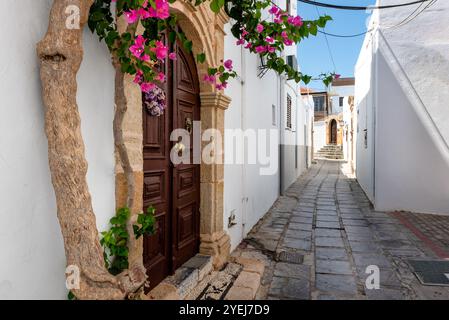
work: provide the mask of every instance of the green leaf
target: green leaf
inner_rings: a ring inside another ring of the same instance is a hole
[[[197,59],[198,63],[204,63],[206,59],[206,55],[205,53],[201,53],[197,55]]]
[[[210,6],[211,10],[215,13],[219,13],[222,7],[224,6],[225,2],[224,0],[212,0],[210,4]]]

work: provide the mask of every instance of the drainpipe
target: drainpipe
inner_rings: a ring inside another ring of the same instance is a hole
[[[284,153],[284,147],[283,145],[285,140],[284,121],[284,78],[282,75],[278,75],[279,91],[278,89],[279,99],[279,108],[280,112],[279,123],[279,179],[280,189],[279,194],[282,195],[284,194],[283,186],[284,182],[283,174],[284,172],[284,167],[283,162],[284,156],[283,151]]]
[[[241,77],[240,81],[241,85],[241,126],[243,133],[246,129],[246,119],[245,115],[246,99],[246,87],[245,83],[246,77],[246,69],[245,52],[243,46],[241,46]],[[246,236],[247,212],[248,200],[248,196],[246,188],[246,165],[244,160],[242,167],[242,189],[243,193],[242,202],[242,238],[243,240]],[[242,153],[243,151],[245,155],[245,144],[243,144],[243,148]]]

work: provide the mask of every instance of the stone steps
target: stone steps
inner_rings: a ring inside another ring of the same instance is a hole
[[[333,145],[326,145],[319,150],[314,154],[314,158],[328,159],[339,160],[343,160],[344,158],[343,152],[341,146]]]

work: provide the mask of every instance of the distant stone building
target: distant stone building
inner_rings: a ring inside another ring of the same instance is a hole
[[[313,104],[314,113],[313,136],[313,147],[315,158],[342,159],[346,158],[350,155],[348,145],[352,143],[353,139],[350,139],[350,132],[353,128],[354,120],[351,125],[351,100],[353,103],[354,78],[341,78],[333,81],[332,84],[327,91],[316,91],[309,89],[302,90],[303,99],[306,103]],[[352,160],[354,154],[351,153]]]

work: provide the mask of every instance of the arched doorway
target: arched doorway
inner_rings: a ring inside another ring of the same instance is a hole
[[[337,123],[335,119],[332,119],[330,123],[330,144],[337,144]]]
[[[177,61],[172,61],[168,58],[162,68],[167,76],[166,84],[162,88],[166,95],[167,107],[163,115],[159,117],[152,116],[145,107],[145,96],[143,111],[143,156],[144,162],[143,201],[144,211],[150,206],[155,206],[158,229],[156,235],[144,238],[143,258],[150,282],[150,289],[154,287],[188,260],[199,252],[200,236],[200,164],[193,164],[192,158],[189,164],[173,164],[170,159],[170,153],[174,143],[170,141],[170,134],[175,129],[181,128],[190,131],[193,127],[193,121],[200,121],[200,102],[198,74],[193,56],[185,50],[181,43],[175,43],[171,49],[177,53]],[[193,131],[190,146],[193,147]],[[191,149],[191,158],[193,153]]]

